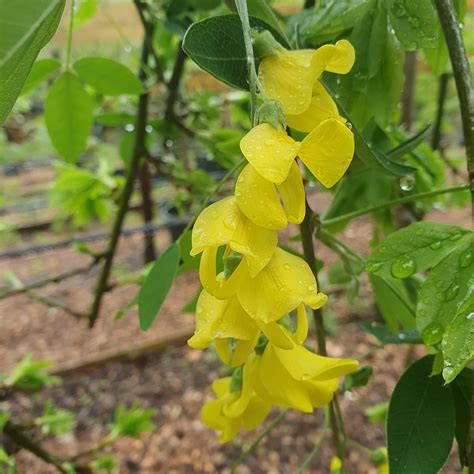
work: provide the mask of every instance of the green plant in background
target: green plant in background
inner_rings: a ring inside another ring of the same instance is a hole
[[[445,463],[455,438],[461,465],[470,473],[474,472],[474,434],[470,422],[473,403],[471,362],[474,358],[473,320],[474,238],[470,229],[422,220],[436,206],[465,206],[474,193],[474,113],[472,77],[461,36],[472,19],[463,0],[404,2],[400,0],[306,0],[304,9],[288,15],[277,14],[266,0],[210,1],[133,1],[145,30],[139,59],[135,57],[136,74],[126,65],[134,61],[94,55],[73,56],[73,28],[92,18],[100,4],[95,0],[84,0],[69,12],[69,36],[64,60],[45,58],[34,61],[54,31],[65,3],[58,0],[42,0],[36,4],[0,0],[1,50],[10,52],[0,62],[0,89],[6,97],[0,103],[0,119],[4,121],[19,94],[23,95],[18,110],[28,110],[28,98],[40,88],[47,88],[44,117],[37,119],[32,141],[14,145],[1,141],[7,156],[21,160],[30,153],[34,142],[48,154],[53,150],[44,140],[46,130],[60,161],[55,165],[57,176],[51,190],[51,201],[72,219],[73,225],[83,226],[95,219],[113,222],[108,248],[103,255],[90,254],[101,268],[92,305],[85,316],[92,326],[98,318],[103,294],[108,291],[117,243],[138,181],[145,224],[154,223],[154,201],[150,183],[153,175],[166,179],[174,189],[169,198],[181,216],[197,215],[227,187],[227,182],[243,168],[240,149],[242,138],[258,121],[277,124],[279,103],[273,103],[268,113],[269,96],[273,93],[255,73],[269,55],[313,49],[347,39],[357,52],[353,69],[346,75],[324,72],[309,98],[312,105],[347,120],[355,140],[355,157],[342,180],[330,192],[330,201],[320,216],[307,207],[300,235],[292,235],[286,251],[299,240],[303,245],[304,257],[320,284],[325,281],[325,270],[314,254],[314,247],[325,246],[338,255],[340,261],[328,270],[328,281],[341,286],[351,302],[357,301],[362,275],[367,276],[384,324],[363,324],[361,328],[378,340],[374,352],[389,344],[423,344],[428,354],[410,365],[399,380],[388,405],[373,407],[366,415],[372,420],[386,425],[388,454],[361,446],[346,437],[336,395],[325,413],[322,435],[299,471],[310,465],[324,441],[328,428],[333,432],[336,456],[330,471],[344,472],[346,448],[353,447],[367,454],[381,472],[400,473],[436,473]],[[209,256],[190,256],[192,217],[179,239],[156,259],[153,239],[145,234],[145,259],[151,266],[133,281],[140,287],[136,298],[123,308],[123,312],[138,303],[140,326],[144,331],[153,324],[177,274],[209,265]],[[0,417],[3,434],[64,472],[73,472],[86,457],[88,468],[111,471],[115,461],[102,450],[119,436],[136,436],[153,429],[153,409],[118,407],[108,433],[91,450],[61,461],[31,444],[7,412]],[[0,378],[1,389],[38,388],[53,382],[44,365],[25,358],[11,373]],[[341,241],[337,235],[354,219],[365,214],[373,218],[372,253],[366,259]],[[185,91],[182,86],[186,57],[236,92]],[[242,391],[242,367],[235,368],[227,392],[215,385],[219,407],[212,422],[221,431],[228,421],[226,398],[253,396]],[[57,436],[75,425],[70,413],[48,404],[33,426]],[[439,147],[446,113],[462,130],[466,156]],[[440,92],[436,103],[426,91],[415,98],[422,112],[413,120],[416,55],[428,66],[419,76],[423,89],[439,77]],[[345,378],[338,392],[355,390],[369,382],[373,368],[366,364]],[[233,464],[233,470],[244,461],[272,428],[285,420],[286,410],[276,417]],[[315,310],[319,354],[327,355],[324,340],[330,314]],[[307,130],[286,110],[291,143],[304,142]],[[242,256],[226,253],[222,269],[226,277],[233,273]],[[14,459],[4,450],[0,450],[0,462],[8,472],[15,472]],[[306,187],[325,191],[304,167]],[[24,17],[26,26],[13,31],[7,25],[13,17]],[[445,100],[452,74],[459,100]],[[296,329],[284,318],[272,329],[291,332]],[[254,357],[257,361],[265,350],[263,341],[257,342]],[[222,175],[217,179],[204,167],[212,163]],[[233,335],[232,348],[242,347],[242,334]],[[98,138],[90,137],[97,124],[105,128]],[[204,149],[213,159],[199,162]],[[222,221],[216,233],[233,225]],[[258,161],[247,152],[245,156],[254,165]],[[465,33],[471,55],[473,42]],[[223,301],[216,293],[215,309]],[[116,148],[103,148],[103,140]],[[196,296],[187,306],[196,307]],[[299,313],[298,328],[304,323]]]

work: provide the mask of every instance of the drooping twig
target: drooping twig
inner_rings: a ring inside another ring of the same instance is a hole
[[[315,253],[313,244],[314,224],[314,213],[306,201],[306,210],[305,217],[300,226],[300,231],[305,259],[311,270],[318,285],[318,272]],[[339,424],[336,414],[336,409],[337,399],[335,395],[329,406],[329,420],[333,437],[333,443],[339,458],[343,463],[344,457],[344,449],[343,428]],[[323,314],[321,309],[317,309],[313,311],[316,328],[316,335],[318,346],[318,351],[320,355],[327,356],[325,329],[323,321]]]
[[[445,73],[440,76],[439,81],[439,86],[437,104],[437,108],[435,121],[433,125],[432,137],[431,142],[431,148],[434,150],[438,150],[440,145],[442,133],[442,124],[444,113],[446,99],[449,80],[449,73]]]
[[[108,286],[108,279],[112,269],[112,265],[124,220],[127,213],[131,196],[133,192],[135,180],[140,164],[141,159],[144,154],[148,108],[149,93],[146,90],[139,98],[135,130],[135,142],[127,174],[126,182],[120,198],[120,203],[114,223],[108,247],[96,287],[94,300],[92,304],[89,316],[89,326],[93,327],[98,317],[104,293],[105,293]],[[146,72],[143,66],[148,64],[149,54],[149,44],[145,36],[142,47],[141,64],[139,70],[139,76],[143,83],[146,76]]]
[[[67,472],[63,466],[64,460],[61,459],[53,455],[44,449],[34,440],[25,434],[21,428],[9,421],[3,426],[3,431],[16,445],[29,451],[42,460],[56,467],[61,474]]]
[[[177,46],[177,51],[173,69],[171,76],[167,84],[168,92],[168,96],[166,101],[165,110],[165,120],[169,120],[174,121],[176,117],[175,112],[175,107],[179,92],[179,88],[182,76],[184,70],[184,66],[187,56],[182,48],[182,44],[181,40]]]
[[[151,175],[148,162],[144,160],[140,167],[138,175],[142,199],[142,204],[141,209],[145,226],[149,226],[153,223],[154,215],[151,180]],[[146,229],[143,234],[144,238],[144,259],[145,263],[149,263],[155,260],[156,256],[154,240],[154,232],[152,228],[150,229]]]
[[[466,52],[456,11],[452,0],[435,0],[435,4],[447,44],[451,62],[459,100],[466,152],[467,167],[471,193],[472,217],[474,222],[474,90],[472,76],[469,61]],[[473,447],[472,451],[474,452],[474,423],[472,427],[473,441]],[[472,460],[474,465],[474,453]]]

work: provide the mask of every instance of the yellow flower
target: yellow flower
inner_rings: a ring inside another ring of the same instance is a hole
[[[276,185],[262,177],[251,165],[247,165],[242,171],[238,177],[235,189],[236,200],[242,213],[252,222],[268,229],[276,230],[286,228],[289,222],[297,224],[301,223],[305,214],[305,193],[302,178],[297,165],[293,162],[286,180],[280,184]]]
[[[340,458],[336,456],[332,458],[330,466],[330,474],[341,474],[342,472],[342,462]]]
[[[298,326],[294,335],[290,335],[279,323],[273,322],[266,324],[260,321],[254,321],[241,306],[236,295],[227,300],[219,300],[203,290],[198,299],[196,310],[196,325],[194,334],[188,341],[189,346],[198,349],[206,349],[213,341],[219,356],[224,363],[236,367],[242,365],[256,346],[261,330],[273,344],[284,349],[291,349],[295,343],[302,343],[306,337],[308,326],[306,312],[302,304],[298,309]],[[232,351],[228,341],[229,337],[236,340]]]
[[[215,296],[222,298],[229,298],[235,291],[235,282],[240,274],[255,276],[270,260],[277,244],[277,236],[276,232],[259,226],[250,221],[240,210],[236,198],[232,196],[221,200],[207,207],[198,217],[192,231],[192,249],[190,254],[194,256],[202,252],[200,267],[201,282],[208,292]],[[228,250],[237,252],[245,256],[228,280],[216,278],[216,258],[218,247],[226,244]]]
[[[387,457],[388,453],[387,452],[387,448],[385,447],[380,447],[376,452],[382,454],[380,455],[384,456],[384,460],[381,462],[377,462],[377,473],[380,474],[389,474],[389,469]]]
[[[289,51],[282,48],[275,49],[275,54],[264,57],[259,65],[259,77],[264,93],[269,99],[278,100],[282,105],[284,113],[293,115],[300,114],[309,108],[312,97],[313,86],[324,70],[345,75],[351,68],[355,59],[355,53],[351,44],[347,40],[342,40],[333,45],[325,45],[316,50],[305,50]]]
[[[334,101],[323,85],[317,80],[313,88],[311,101],[309,107],[304,112],[295,115],[287,114],[286,117],[286,121],[289,127],[302,132],[309,133],[325,120],[331,118],[336,119],[342,123],[346,123],[346,119],[340,116],[336,103]]]
[[[288,407],[304,412],[312,412],[314,407],[319,408],[329,404],[338,386],[337,378],[356,370],[359,364],[356,360],[348,359],[339,359],[320,356],[299,345],[295,345],[292,349],[281,349],[269,342],[261,356],[254,354],[250,356],[246,363],[252,375],[252,382],[258,395],[266,401],[279,406]]]
[[[272,183],[279,184],[283,183],[288,177],[296,156],[298,156],[311,172],[325,187],[329,188],[336,184],[346,171],[352,159],[354,152],[354,136],[350,129],[339,119],[333,117],[322,121],[304,139],[301,143],[294,140],[281,128],[277,129],[267,123],[263,123],[255,127],[244,136],[240,143],[242,153],[256,171],[264,178]]]
[[[260,321],[267,324],[278,320],[303,304],[307,305],[315,309],[324,305],[327,301],[327,295],[318,292],[315,278],[309,266],[304,260],[281,249],[276,247],[272,258],[265,268],[254,278],[241,278],[237,285],[237,296],[243,308],[256,321]]]
[[[213,382],[212,387],[217,399],[206,403],[201,410],[201,418],[205,425],[214,430],[220,431],[219,440],[223,443],[227,442],[234,438],[242,425],[246,431],[250,431],[258,427],[264,420],[268,414],[271,408],[271,404],[256,395],[250,382],[248,368],[244,367],[242,386],[241,390],[231,391],[231,378],[229,377],[218,379]]]

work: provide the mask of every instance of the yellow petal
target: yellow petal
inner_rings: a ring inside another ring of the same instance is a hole
[[[248,266],[244,258],[239,264],[232,274],[227,280],[223,278],[223,273],[218,277],[216,273],[217,264],[216,266],[217,247],[208,247],[203,251],[199,271],[201,283],[206,291],[213,296],[219,299],[228,299],[235,294],[236,290],[240,285],[241,281],[248,278]]]
[[[328,119],[323,122],[304,139],[300,146],[299,155],[301,159],[311,172],[325,187],[330,188],[339,181],[346,171],[350,164],[354,153],[354,138],[353,134],[346,126],[336,119]]]
[[[250,431],[255,429],[260,426],[269,413],[271,409],[271,404],[265,401],[259,397],[255,395],[253,395],[249,403],[247,408],[242,416],[242,422],[246,431]]]
[[[287,225],[287,218],[280,202],[279,197],[274,184],[265,179],[257,173],[251,165],[247,165],[242,171],[238,177],[235,189],[235,195],[240,209],[247,218],[255,224],[268,229],[276,230],[285,228]]]
[[[336,43],[334,53],[332,59],[326,67],[327,71],[336,73],[341,74],[347,74],[351,69],[355,61],[355,51],[353,47],[349,41],[345,40],[341,40]]]
[[[294,347],[294,343],[290,335],[283,326],[275,322],[267,324],[259,322],[259,326],[266,336],[271,343],[283,349],[291,349]]]
[[[292,223],[298,224],[302,222],[304,218],[306,210],[305,203],[305,192],[302,177],[296,162],[293,162],[286,180],[281,184],[277,186],[284,206],[284,208],[288,221]]]
[[[262,123],[249,131],[243,138],[240,143],[240,147],[243,154],[255,170],[264,178],[273,183],[282,183],[286,178],[290,168],[297,154],[299,143],[288,136],[285,130],[275,128],[271,125],[267,123]]]
[[[242,280],[241,285],[236,292],[242,306],[249,315],[256,320],[266,323],[276,321],[293,310],[303,302],[313,307],[323,302],[325,298],[318,293],[315,278],[308,265],[304,260],[277,247],[271,260],[265,268],[253,279]]]
[[[317,49],[311,59],[312,63],[311,66],[313,71],[316,75],[315,80],[319,77],[324,70],[331,72],[342,74],[345,74],[349,72],[353,65],[355,60],[355,51],[351,44],[346,40],[340,40],[335,45],[327,44]]]
[[[209,206],[199,215],[193,228],[192,237],[192,246],[191,255],[195,255],[210,247],[217,247],[223,245],[228,245],[230,249],[247,256],[247,262],[252,276],[259,272],[268,262],[277,244],[277,234],[273,231],[261,227],[249,221],[240,210],[235,197],[232,196],[221,200]]]
[[[234,296],[228,300],[219,300],[203,290],[199,296],[196,308],[196,326],[194,336],[187,342],[191,347],[203,349],[208,347],[215,338],[232,338],[246,340],[254,340],[256,333],[258,338],[259,330],[257,326],[242,308],[237,298]]]
[[[229,341],[228,339],[224,339],[216,338],[214,341],[214,346],[216,350],[217,354],[223,363],[227,365],[230,364],[231,351],[230,350]]]
[[[312,380],[303,382],[305,384],[313,407],[320,408],[326,406],[332,399],[338,387],[337,379],[330,379],[323,381],[312,381]]]
[[[301,382],[292,377],[290,373],[281,364],[274,354],[272,348],[272,344],[268,344],[261,358],[258,370],[260,381],[263,386],[267,396],[270,399],[265,399],[281,406],[291,407],[303,412],[311,413],[313,409],[310,396],[304,382]],[[259,386],[256,385],[257,395]]]
[[[281,104],[285,114],[297,114],[301,113],[308,108],[311,101],[312,89],[316,77],[315,64],[312,60],[314,55],[314,50],[307,50],[289,51],[283,50],[274,55],[265,57],[261,62],[259,68],[259,79],[265,94],[269,99],[278,100]]]
[[[308,319],[306,311],[304,304],[300,304],[297,309],[297,328],[294,334],[294,338],[296,343],[300,345],[306,340],[308,333]]]
[[[243,367],[242,382],[242,387],[239,396],[234,400],[229,403],[225,403],[223,407],[223,412],[226,417],[233,417],[233,418],[241,416],[246,409],[253,393],[253,386],[252,382],[253,376],[253,372],[257,367],[252,357]]]
[[[224,427],[226,422],[224,417],[221,411],[222,409],[222,401],[218,399],[217,400],[213,400],[206,403],[203,406],[200,413],[200,417],[204,424],[210,428],[216,430],[222,430]]]
[[[347,122],[344,118],[340,116],[336,104],[330,95],[319,81],[316,81],[314,86],[312,99],[309,107],[303,113],[296,115],[286,115],[287,125],[294,129],[303,132],[308,133],[315,129],[320,123],[329,118],[334,118],[343,123]]]
[[[231,377],[224,377],[222,378],[216,379],[213,381],[211,386],[213,391],[216,395],[219,398],[223,396],[229,389],[231,381]]]
[[[232,358],[231,367],[238,367],[242,365],[252,352],[257,344],[260,333],[260,330],[255,330],[252,338],[248,340],[238,340],[236,343],[233,356]]]
[[[357,369],[359,365],[358,361],[351,359],[340,359],[321,356],[310,351],[302,346],[297,345],[291,350],[283,350],[275,346],[271,348],[280,362],[292,375],[296,380],[307,380],[322,381],[339,377],[347,374]]]

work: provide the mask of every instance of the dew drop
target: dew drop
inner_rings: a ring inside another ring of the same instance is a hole
[[[402,256],[395,260],[392,265],[390,270],[392,275],[396,278],[400,278],[401,279],[406,278],[412,275],[416,272],[416,263],[414,259],[410,256]]]
[[[473,258],[472,257],[472,253],[470,249],[467,250],[461,253],[460,258],[460,266],[461,268],[465,268],[471,265],[472,263]]]
[[[284,269],[289,270],[290,270],[290,265],[287,263],[286,263],[283,265]]]
[[[452,300],[458,295],[460,287],[456,282],[453,282],[449,287],[446,292],[445,295],[445,301],[450,301]]]
[[[416,181],[414,176],[412,175],[408,175],[403,177],[400,179],[400,186],[401,190],[407,192],[412,190]]]
[[[365,269],[367,272],[374,273],[378,271],[381,268],[382,264],[381,262],[375,262],[367,261],[365,265]]]
[[[435,241],[437,242],[433,242],[430,246],[431,249],[433,250],[437,250],[441,248],[442,244],[442,242],[440,241]]]
[[[449,240],[454,241],[455,241],[459,240],[462,236],[462,234],[454,234],[449,237]]]
[[[432,323],[425,328],[422,332],[423,339],[427,345],[432,345],[436,344],[441,341],[443,333],[443,328],[440,324],[436,323]]]
[[[308,287],[308,291],[315,291],[316,288],[315,285],[309,285]]]

